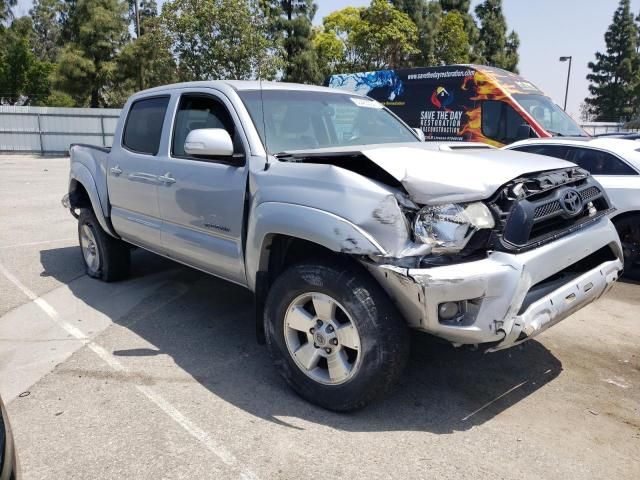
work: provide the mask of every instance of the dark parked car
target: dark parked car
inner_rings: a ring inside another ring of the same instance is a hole
[[[14,449],[14,445],[12,435],[4,405],[0,398],[0,408],[1,412],[0,419],[0,480],[18,480],[20,477],[17,464],[17,457]]]

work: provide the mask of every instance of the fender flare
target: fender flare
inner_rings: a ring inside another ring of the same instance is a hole
[[[285,235],[315,243],[335,252],[359,255],[372,255],[383,256],[387,254],[384,248],[369,234],[361,228],[347,220],[335,214],[314,208],[296,204],[276,202],[264,202],[255,207],[250,216],[247,232],[247,242],[245,259],[248,287],[255,292],[257,272],[268,270],[269,247],[272,239],[275,235]]]
[[[72,163],[70,173],[69,192],[71,192],[73,181],[75,181],[83,186],[89,197],[93,211],[101,227],[109,234],[114,237],[119,238],[117,234],[116,234],[107,218],[106,212],[99,198],[95,181],[88,168],[84,165],[80,163]]]

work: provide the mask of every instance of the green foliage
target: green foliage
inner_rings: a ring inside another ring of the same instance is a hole
[[[62,30],[61,15],[64,5],[61,0],[35,0],[32,8],[29,12],[33,22],[33,27],[38,47],[35,52],[39,59],[51,62],[55,62],[58,56]]]
[[[2,27],[2,23],[13,19],[12,7],[16,6],[18,0],[0,0],[0,28]]]
[[[50,93],[50,76],[54,67],[51,63],[40,61],[34,53],[33,42],[34,38],[30,17],[24,17],[14,21],[9,28],[0,31],[0,103],[7,104],[31,105],[38,104],[46,99]]]
[[[392,4],[399,10],[407,14],[416,25],[418,38],[416,46],[421,52],[409,59],[407,66],[426,66],[441,63],[436,60],[435,51],[436,42],[435,40],[439,25],[442,19],[442,9],[439,3],[431,0],[392,0]]]
[[[324,66],[325,71],[346,71],[373,70],[387,68],[396,68],[406,64],[411,56],[421,52],[416,46],[417,38],[417,28],[408,15],[398,10],[385,0],[372,0],[371,6],[364,8],[349,7],[329,14],[323,21],[323,35],[315,34],[314,44],[321,53],[320,57],[324,59],[334,59]],[[341,56],[335,57],[340,43]]]
[[[469,53],[470,47],[462,16],[458,11],[453,10],[445,15],[438,29],[436,37],[436,45],[434,53],[439,62],[444,65],[448,64],[465,63],[469,63]]]
[[[274,78],[280,66],[278,58],[274,53],[277,49],[277,45],[267,37],[267,24],[263,16],[259,15],[257,5],[253,2],[245,0],[174,0],[163,4],[161,16],[162,25],[171,40],[173,53],[178,62],[178,75],[181,80],[232,79],[249,79],[257,77],[259,71],[262,78]]]
[[[60,53],[56,86],[71,95],[79,106],[87,105],[94,107],[111,105],[106,96],[108,88],[113,81],[117,66],[116,59],[118,53],[128,39],[127,4],[120,0],[78,0],[75,7],[74,16],[70,33],[75,40],[67,44]]]
[[[638,52],[638,37],[639,31],[630,8],[630,0],[620,0],[619,5],[613,16],[613,21],[605,34],[606,52],[596,52],[596,62],[590,62],[589,67],[592,72],[586,76],[590,82],[589,89],[591,96],[584,101],[588,104],[589,114],[593,115],[599,121],[611,121],[628,120],[638,114],[638,91],[640,87],[640,58]]]
[[[480,22],[479,40],[478,44],[482,54],[485,64],[505,69],[517,73],[518,71],[517,67],[519,59],[518,51],[519,43],[518,35],[513,31],[507,34],[507,23],[502,11],[502,0],[486,0],[477,6],[475,10],[477,16]]]
[[[157,2],[154,0],[128,0],[129,10],[129,16],[133,31],[137,33],[137,19],[135,9],[136,1],[138,5],[138,16],[140,20],[140,35],[145,35],[145,24],[147,20],[156,18],[158,15],[158,11]]]
[[[162,28],[159,18],[148,18],[140,25],[144,24],[144,33],[138,38],[124,46],[118,57],[114,88],[109,93],[109,103],[113,105],[122,105],[130,95],[141,88],[140,80],[143,88],[151,88],[157,86],[178,82],[176,64],[171,53],[171,40]]]
[[[470,0],[439,0],[443,13],[447,13],[455,11],[460,14],[464,24],[464,28],[467,36],[470,47],[470,54],[469,52],[470,61],[474,63],[484,63],[484,60],[482,56],[482,46],[479,37],[479,31],[474,18],[469,11],[471,2]]]
[[[317,84],[322,82],[323,77],[319,67],[317,54],[312,43],[312,22],[318,7],[313,0],[260,0],[261,12],[265,17],[267,24],[267,34],[270,39],[276,41],[281,48],[282,56],[282,61],[284,65],[283,80],[293,82]]]

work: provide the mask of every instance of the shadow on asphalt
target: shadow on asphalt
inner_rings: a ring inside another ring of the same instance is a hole
[[[266,348],[256,343],[252,296],[247,290],[137,249],[132,257],[132,279],[139,283],[147,275],[167,273],[166,281],[149,295],[140,297],[139,302],[129,313],[114,319],[108,302],[104,302],[104,284],[84,276],[70,282],[68,286],[80,301],[92,306],[152,344],[155,348],[116,350],[113,355],[142,357],[165,354],[201,384],[220,398],[260,418],[290,426],[283,417],[293,417],[343,430],[354,432],[412,430],[446,433],[468,429],[487,421],[528,396],[558,376],[562,369],[560,361],[541,344],[533,340],[515,348],[490,354],[455,348],[438,342],[427,335],[415,333],[412,338],[412,353],[408,367],[397,388],[384,398],[361,411],[349,414],[336,414],[316,407],[297,397],[286,385],[273,368]],[[58,276],[63,266],[80,259],[77,246],[40,251],[45,275]]]

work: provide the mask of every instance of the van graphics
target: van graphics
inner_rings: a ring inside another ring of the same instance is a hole
[[[447,107],[453,103],[455,97],[453,93],[449,93],[445,87],[439,85],[433,92],[431,98],[431,102],[435,107],[439,109],[445,107]]]
[[[329,86],[335,88],[340,88],[371,96],[380,101],[393,102],[404,93],[404,84],[397,73],[392,70],[383,70],[374,72],[366,72],[332,76],[329,81]],[[370,94],[375,91],[375,95]]]
[[[544,95],[532,84],[521,77],[497,68],[473,65],[475,66],[448,66],[347,74],[331,76],[328,82],[329,86],[358,92],[374,98],[389,108],[412,127],[422,129],[427,139],[442,140],[478,141],[498,146],[503,144],[482,132],[482,103],[486,100],[503,101],[510,104],[518,111],[522,110],[510,96],[515,93]]]

